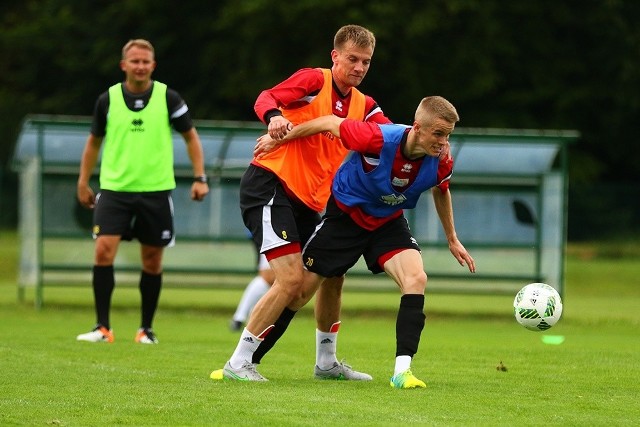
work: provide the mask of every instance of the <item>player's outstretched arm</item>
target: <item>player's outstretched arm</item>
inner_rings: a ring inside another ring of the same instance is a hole
[[[289,142],[298,138],[309,136],[328,131],[340,138],[340,125],[344,119],[333,115],[327,115],[319,117],[313,119],[295,126],[281,139],[277,140],[273,138],[268,134],[263,135],[257,139],[256,145],[254,148],[254,157],[259,159],[279,146],[280,144]]]
[[[459,240],[456,234],[453,217],[453,213],[450,190],[443,192],[437,187],[433,187],[432,192],[435,206],[446,236],[451,253],[462,266],[466,265],[471,273],[475,273],[476,269],[474,260]]]

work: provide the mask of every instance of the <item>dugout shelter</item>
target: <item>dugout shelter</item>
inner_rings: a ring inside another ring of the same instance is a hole
[[[430,194],[424,194],[416,208],[405,212],[411,228],[421,246],[431,292],[497,293],[514,292],[528,282],[547,282],[563,293],[567,211],[567,144],[579,138],[576,131],[559,131],[457,128],[450,139],[455,165],[451,187],[456,228],[460,239],[477,261],[477,273],[472,275],[458,265],[450,254]],[[34,289],[36,308],[44,302],[44,286],[90,286],[90,274],[93,261],[93,241],[91,237],[91,213],[76,202],[76,185],[81,155],[90,127],[90,117],[34,116],[25,117],[13,153],[12,169],[19,174],[19,229],[21,246],[17,296],[23,300],[26,289]],[[205,153],[205,167],[210,180],[210,194],[202,203],[192,202],[188,196],[193,174],[181,135],[174,136],[174,159],[177,187],[174,191],[176,246],[165,251],[165,284],[179,286],[241,286],[255,271],[256,256],[240,216],[238,191],[240,178],[250,161],[256,138],[266,131],[264,125],[258,122],[195,121]],[[120,283],[137,280],[139,265],[138,245],[123,242],[116,259],[116,280]],[[395,289],[395,284],[384,275],[372,276],[361,261],[350,272],[346,287]],[[94,190],[98,189],[97,170],[91,183]]]

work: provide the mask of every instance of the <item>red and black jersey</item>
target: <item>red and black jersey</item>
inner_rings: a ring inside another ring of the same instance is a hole
[[[296,109],[308,104],[318,95],[324,84],[324,76],[321,68],[302,68],[287,79],[270,89],[262,91],[255,102],[254,109],[258,117],[266,124],[272,116],[281,114],[280,109]],[[372,97],[365,95],[365,116],[364,121],[371,121],[383,124],[392,122],[384,114],[382,110]],[[346,117],[351,99],[351,92],[342,95],[333,82],[332,105],[333,114],[339,117]]]

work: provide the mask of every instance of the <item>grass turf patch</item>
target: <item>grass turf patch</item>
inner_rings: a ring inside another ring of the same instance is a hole
[[[78,343],[74,336],[90,329],[94,316],[90,286],[46,288],[46,304],[40,312],[33,309],[31,294],[23,304],[16,303],[15,260],[2,234],[5,255],[0,257],[4,275],[0,280],[0,358],[3,370],[0,379],[0,424],[81,426],[124,425],[191,425],[330,426],[411,424],[436,426],[587,425],[636,425],[640,412],[636,402],[639,391],[640,358],[638,298],[640,291],[635,284],[635,260],[568,257],[565,311],[560,322],[546,333],[529,332],[517,324],[512,316],[511,295],[427,295],[427,323],[412,367],[415,374],[427,383],[427,390],[395,390],[388,387],[395,356],[395,317],[400,295],[388,292],[345,292],[338,354],[357,369],[370,373],[375,379],[369,383],[314,381],[315,329],[311,306],[305,307],[259,369],[271,381],[259,384],[209,380],[210,371],[222,367],[235,347],[238,336],[226,327],[242,289],[164,289],[155,325],[161,345],[145,346],[132,342],[140,319],[138,289],[119,286],[114,294],[112,322],[117,341],[113,344]],[[566,338],[561,345],[544,344],[541,337],[554,334]]]

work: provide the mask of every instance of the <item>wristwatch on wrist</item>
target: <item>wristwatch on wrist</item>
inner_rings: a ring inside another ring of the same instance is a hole
[[[208,183],[208,179],[207,175],[203,174],[204,175],[201,175],[194,177],[194,182]]]

